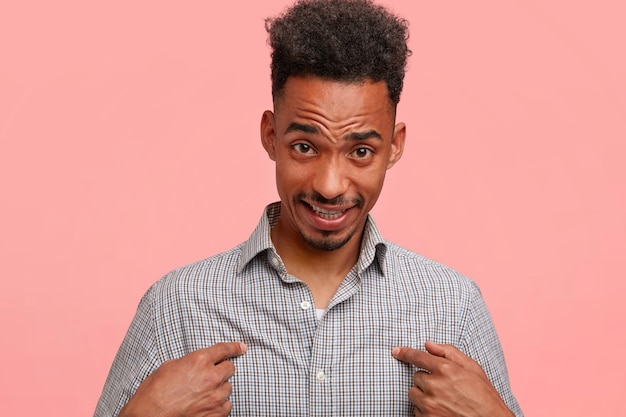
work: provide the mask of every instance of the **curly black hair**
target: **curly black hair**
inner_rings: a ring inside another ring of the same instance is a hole
[[[280,94],[289,76],[306,76],[311,75],[333,80],[351,82],[361,82],[366,80],[386,82],[391,101],[395,105],[399,102],[408,57],[411,52],[407,47],[408,33],[408,22],[369,0],[300,0],[283,14],[275,18],[266,19],[265,25],[269,35],[269,43],[272,49],[271,75],[272,81],[272,95],[275,100]]]

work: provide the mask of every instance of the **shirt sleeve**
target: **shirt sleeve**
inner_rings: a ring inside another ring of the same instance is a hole
[[[136,314],[116,355],[106,381],[93,417],[108,417],[117,416],[122,408],[134,394],[141,382],[158,367],[160,363],[157,347],[153,311],[153,288],[150,288],[143,297],[138,307]]]
[[[512,392],[502,348],[490,315],[477,285],[472,283],[470,307],[466,313],[463,325],[462,339],[460,343],[460,349],[479,363],[509,409],[518,417],[523,417],[523,413],[517,401]]]

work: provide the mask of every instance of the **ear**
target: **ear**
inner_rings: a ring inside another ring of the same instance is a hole
[[[391,143],[391,149],[387,166],[387,169],[389,169],[401,158],[404,148],[406,133],[406,125],[403,123],[399,123],[394,127],[394,131]]]
[[[263,113],[260,127],[260,131],[262,144],[268,155],[271,160],[276,161],[276,155],[275,142],[276,138],[275,117],[271,111],[267,110]]]

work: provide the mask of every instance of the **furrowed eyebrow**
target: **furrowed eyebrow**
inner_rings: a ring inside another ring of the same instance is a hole
[[[299,132],[311,134],[319,134],[320,130],[315,126],[293,122],[290,123],[285,132],[285,134],[292,132]],[[351,132],[345,136],[345,140],[366,140],[372,138],[382,139],[382,137],[377,131],[372,129],[372,130],[361,132]]]
[[[375,130],[369,130],[371,131],[359,132],[353,132],[346,135],[346,140],[365,140],[370,138],[374,138],[381,139],[382,141],[382,136]]]
[[[315,134],[320,133],[319,129],[317,127],[310,125],[302,124],[294,122],[290,123],[285,132],[285,134],[292,132],[300,132],[304,133]]]

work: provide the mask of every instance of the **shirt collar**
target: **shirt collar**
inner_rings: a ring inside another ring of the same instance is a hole
[[[269,250],[275,253],[275,249],[271,240],[270,231],[272,227],[276,224],[280,216],[280,202],[275,202],[267,206],[257,226],[249,238],[242,246],[241,256],[237,270],[241,273],[251,260],[263,252]],[[385,256],[387,249],[387,245],[379,231],[372,216],[368,216],[362,240],[361,250],[357,264],[357,272],[359,274],[365,270],[376,260],[383,275],[386,275],[386,267]]]

